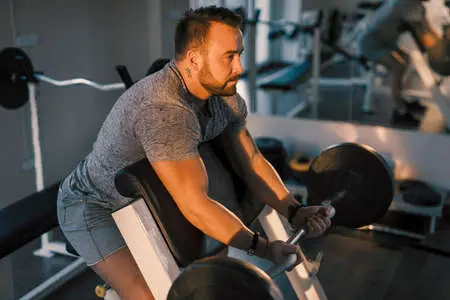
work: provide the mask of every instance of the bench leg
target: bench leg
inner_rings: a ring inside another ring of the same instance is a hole
[[[273,92],[273,96],[271,98],[271,114],[272,116],[276,116],[278,113],[278,102],[280,98],[281,94],[280,92]]]
[[[367,82],[365,91],[364,102],[363,101],[362,111],[370,114],[374,112],[373,105],[373,78],[374,76],[372,71],[368,71],[367,75]]]
[[[430,229],[430,233],[434,233],[436,228],[436,218],[434,215],[432,218],[431,216]]]
[[[7,300],[12,300],[14,299],[14,295],[13,274],[12,265],[10,257],[6,257],[0,260],[0,274],[4,275],[0,281],[0,294],[2,299]]]
[[[295,91],[298,96],[299,104],[298,104],[292,109],[286,113],[286,117],[290,118],[294,118],[299,113],[309,108],[313,105],[313,100],[311,94],[310,88],[308,86],[306,93],[306,99],[302,99],[304,98],[302,93],[301,86],[298,86]]]

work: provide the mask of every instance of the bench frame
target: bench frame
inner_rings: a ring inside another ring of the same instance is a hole
[[[169,249],[144,199],[139,198],[128,205],[114,212],[112,215],[122,235],[150,289],[157,300],[165,300],[173,282],[182,271],[176,262]],[[295,269],[286,274],[298,298],[302,300],[327,299],[317,277],[310,277],[307,272],[303,264],[299,264]],[[260,214],[258,218],[269,240],[287,240],[289,235],[283,224],[281,217],[273,209],[266,207]]]

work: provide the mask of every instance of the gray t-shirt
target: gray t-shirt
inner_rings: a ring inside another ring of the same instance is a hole
[[[367,38],[373,38],[392,49],[396,48],[396,44],[399,37],[403,32],[401,29],[402,25],[406,23],[419,22],[425,18],[425,10],[420,0],[385,0],[381,7],[377,9],[372,18],[366,32],[363,36],[363,40]]]
[[[226,130],[240,130],[245,124],[247,110],[245,102],[239,94],[228,97],[211,97],[206,101],[199,100],[190,94],[174,62],[172,60],[160,71],[142,79],[125,92],[115,104],[103,124],[91,151],[68,177],[64,186],[69,190],[76,189],[88,197],[111,204],[115,208],[123,206],[131,200],[119,195],[114,184],[114,178],[118,170],[146,157],[149,161],[168,160],[179,160],[191,158],[201,154],[209,176],[209,195],[215,200],[234,203],[231,178],[212,151],[206,146],[199,152],[199,145],[216,137]]]

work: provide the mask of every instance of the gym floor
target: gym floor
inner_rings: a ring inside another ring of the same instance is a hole
[[[357,299],[373,300],[378,299],[449,299],[450,293],[447,287],[450,277],[450,207],[445,207],[443,218],[438,222],[437,231],[424,241],[374,231],[354,230],[334,227],[326,236],[304,241],[302,245],[309,257],[313,257],[320,251],[324,251],[324,257],[318,277],[327,297],[334,300],[344,299],[348,300]],[[34,286],[51,276],[71,262],[72,258],[57,256],[51,259],[39,258],[30,254],[40,245],[37,239],[13,254],[14,281],[16,295],[22,295]],[[95,296],[94,289],[97,284],[102,284],[101,279],[89,269],[70,281],[46,298],[50,300],[59,300],[100,299]],[[296,299],[288,281],[284,275],[275,280],[283,292],[286,300]],[[256,258],[251,258],[252,262],[264,269],[268,269],[271,264]],[[414,224],[409,224],[417,231],[417,222],[426,227],[428,219],[414,220]],[[413,221],[407,219],[403,228]],[[431,249],[421,247],[425,242]],[[56,236],[60,235],[56,230]]]
[[[444,216],[438,220],[436,233],[423,241],[380,232],[334,228],[325,236],[304,242],[303,246],[311,258],[319,251],[324,251],[324,259],[318,276],[325,292],[329,299],[450,299],[450,294],[446,286],[450,280],[450,206],[444,208]],[[374,125],[393,127],[389,122],[393,104],[386,93],[378,91],[374,96],[376,114],[369,115],[362,113],[360,109],[364,92],[361,88],[322,88],[319,115],[320,119],[356,122]],[[72,262],[73,258],[59,256],[49,259],[34,256],[32,252],[39,247],[39,240],[35,240],[11,255],[13,270],[15,295],[19,297],[38,284]],[[102,283],[101,279],[88,269],[53,293],[47,299],[69,300],[74,299],[98,299],[94,292],[95,285]],[[423,232],[431,220],[398,214],[390,214],[386,219],[386,223],[397,226],[401,223],[402,228],[417,232]],[[424,118],[425,126],[408,129],[439,133],[444,132],[444,126],[439,112],[429,100],[424,103],[430,108]],[[286,93],[279,101],[279,111],[284,114],[298,104],[298,94]],[[280,276],[276,281],[285,295],[285,299],[296,299],[285,276]],[[328,71],[327,76],[335,76],[354,72],[354,68],[342,65]],[[267,269],[269,264],[260,259],[253,262],[263,269]],[[308,117],[308,112],[299,114],[299,117]],[[59,230],[55,230],[55,237],[61,236]],[[417,84],[411,83],[416,89]],[[0,273],[0,278],[6,275]]]

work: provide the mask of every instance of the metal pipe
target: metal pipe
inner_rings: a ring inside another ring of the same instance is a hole
[[[352,78],[320,78],[319,81],[319,85],[324,86],[352,86],[357,85],[366,86],[370,83],[368,78],[362,78],[354,77]]]
[[[13,0],[10,0],[10,18],[11,32],[14,46],[15,44],[16,46],[17,34],[15,22],[15,16],[14,9]]]
[[[125,89],[125,84],[123,83],[103,84],[99,84],[89,80],[82,78],[77,78],[65,80],[56,80],[41,74],[34,74],[34,77],[39,80],[42,81],[49,83],[56,86],[63,86],[82,85],[86,85],[102,91],[109,91],[120,90]]]
[[[253,113],[257,112],[257,87],[256,83],[257,77],[256,54],[256,30],[257,24],[250,23],[247,29],[247,55],[246,53],[248,76],[248,85],[250,108],[250,112]],[[251,19],[254,17],[255,9],[255,0],[247,0],[247,17]]]
[[[317,120],[318,117],[318,108],[320,100],[319,82],[320,78],[320,57],[321,53],[320,42],[320,28],[315,28],[313,38],[313,56],[312,75],[312,79],[310,80],[311,84],[312,92],[312,117]]]

